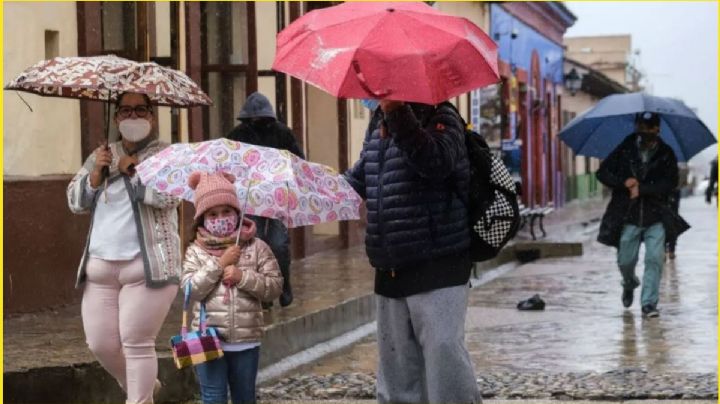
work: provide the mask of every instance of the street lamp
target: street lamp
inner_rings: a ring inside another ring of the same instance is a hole
[[[572,68],[570,72],[564,76],[565,87],[570,93],[573,97],[580,89],[582,85],[582,79],[575,68]]]

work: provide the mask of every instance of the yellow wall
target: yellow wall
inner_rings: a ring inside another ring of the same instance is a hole
[[[366,130],[370,120],[372,112],[362,105],[359,100],[348,100],[348,106],[349,138],[349,150],[348,159],[350,167],[358,160],[362,147]]]
[[[591,96],[585,92],[579,91],[575,95],[571,95],[568,93],[563,93],[562,104],[562,109],[565,111],[573,112],[577,115],[579,115],[596,104],[599,100],[599,98]],[[585,160],[585,156],[575,156],[575,170],[574,174],[579,175],[586,174]],[[596,171],[599,167],[599,160],[591,157],[590,164],[590,172]]]
[[[307,97],[308,119],[307,123],[309,147],[308,146],[308,160],[338,169],[339,157],[339,143],[337,98],[330,95],[310,85],[306,85]],[[337,222],[332,222],[313,226],[314,234],[335,235],[339,234],[339,226]]]
[[[171,57],[171,36],[170,25],[171,21],[170,2],[155,2],[155,16],[156,34],[155,49],[151,49],[151,56]],[[171,109],[168,107],[157,107],[158,129],[158,133],[160,140],[171,143]]]
[[[606,36],[594,36],[574,37],[564,38],[564,43],[567,48],[566,53],[566,57],[577,61],[603,73],[613,80],[624,85],[627,84],[625,70],[632,48],[631,35],[608,35]]]
[[[474,23],[487,33],[489,30],[489,15],[487,5],[481,2],[436,2],[436,8],[440,11],[452,15],[466,18]]]
[[[258,70],[270,70],[274,59],[276,43],[276,2],[257,2],[255,6],[256,12],[257,51],[258,65]]]
[[[34,112],[30,111],[14,92],[5,91],[3,107],[4,121],[4,175],[14,175],[33,176],[51,174],[75,173],[81,164],[79,102],[75,100],[36,96],[28,93],[21,93],[22,97],[30,104]],[[7,83],[28,67],[45,59],[45,30],[59,31],[59,56],[77,56],[76,2],[40,3],[16,3],[6,2],[4,6],[4,45],[3,60],[4,66],[3,83]]]

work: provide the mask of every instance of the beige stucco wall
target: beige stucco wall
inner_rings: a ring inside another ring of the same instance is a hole
[[[480,27],[483,31],[488,32],[489,28],[489,14],[487,5],[481,2],[436,2],[436,7],[439,11],[456,16],[464,17],[471,21]]]
[[[349,150],[348,159],[350,167],[359,159],[360,152],[361,152],[365,134],[372,112],[361,104],[359,101],[353,100],[348,100],[348,115],[350,139],[349,140]]]
[[[306,98],[307,104],[308,152],[307,156],[309,160],[332,167],[338,171],[339,155],[339,143],[337,98],[334,97],[315,87],[306,85],[307,94]],[[339,234],[339,227],[337,222],[333,222],[314,226],[312,231],[316,234],[333,235]]]
[[[75,100],[45,97],[24,93],[20,93],[35,112],[30,111],[14,92],[3,91],[4,175],[15,175],[32,176],[52,174],[74,173],[81,165],[79,102]],[[3,84],[8,82],[29,66],[45,59],[45,30],[59,31],[59,56],[77,56],[76,2],[40,3],[8,3],[4,4]]]
[[[564,43],[567,48],[566,53],[566,57],[572,59],[589,66],[605,74],[613,80],[622,84],[626,84],[626,77],[625,68],[632,49],[631,35],[610,35],[608,36],[596,36],[570,37],[564,38]]]
[[[170,25],[171,21],[170,2],[157,2],[155,5],[155,25],[156,29],[155,48],[151,50],[151,56],[171,57],[171,34]],[[171,109],[168,107],[157,107],[158,129],[158,133],[160,140],[171,143]]]
[[[596,104],[600,100],[584,92],[580,91],[573,96],[566,92],[566,93],[562,99],[562,109],[566,111],[573,112],[577,115],[579,115]],[[575,174],[578,175],[586,174],[585,156],[575,156]],[[599,160],[591,157],[590,164],[590,172],[596,171],[599,166]]]
[[[598,100],[597,98],[591,96],[585,92],[579,91],[574,95],[570,95],[566,91],[562,99],[562,108],[563,110],[576,113],[578,115],[593,106]]]
[[[275,54],[276,38],[276,2],[257,2],[255,6],[256,14],[257,51],[258,70],[267,70],[271,69]]]
[[[257,51],[258,65],[258,70],[270,70],[274,59],[275,51],[276,23],[276,6],[275,2],[257,2],[255,6],[256,18]],[[266,77],[258,76],[258,91],[267,96],[273,106],[276,107],[275,81],[275,77]]]

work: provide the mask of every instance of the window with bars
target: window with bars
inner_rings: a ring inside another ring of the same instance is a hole
[[[204,107],[204,131],[211,139],[223,137],[237,124],[236,117],[242,107],[249,92],[248,79],[258,80],[250,75],[252,52],[249,39],[254,28],[252,18],[249,14],[249,7],[255,7],[244,2],[209,2],[201,4],[202,81],[202,86],[215,104],[211,107]]]

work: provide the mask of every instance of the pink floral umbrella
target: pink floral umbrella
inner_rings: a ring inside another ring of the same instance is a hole
[[[89,57],[58,57],[40,62],[28,68],[6,85],[5,89],[29,92],[44,96],[51,96],[112,102],[121,94],[127,92],[146,94],[153,104],[176,107],[189,107],[203,105],[212,105],[212,101],[193,80],[180,71],[164,67],[152,62],[141,63],[111,55]]]
[[[282,220],[288,228],[304,226],[339,220],[359,219],[359,209],[361,198],[344,179],[331,167],[302,160],[288,151],[246,144],[225,139],[217,139],[207,142],[174,144],[137,165],[137,173],[144,184],[157,190],[189,201],[193,201],[193,191],[187,184],[188,178],[193,171],[217,172],[222,171],[232,173],[237,179],[235,185],[240,201],[245,204],[243,213]]]

